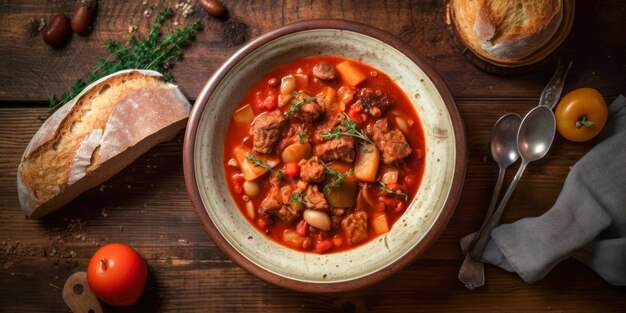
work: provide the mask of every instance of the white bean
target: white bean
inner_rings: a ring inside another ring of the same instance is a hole
[[[294,90],[296,86],[296,82],[294,77],[291,75],[289,75],[282,78],[281,83],[280,89],[280,93],[284,95],[289,94]]]
[[[303,216],[304,220],[310,225],[324,231],[330,230],[331,226],[331,222],[329,217],[326,212],[312,209],[308,209],[304,211]]]
[[[396,123],[399,129],[405,134],[407,134],[409,130],[407,123],[403,118],[397,117],[396,118]]]
[[[254,205],[251,201],[247,201],[245,204],[245,207],[247,215],[252,219],[253,219],[256,217],[256,213],[255,210]]]
[[[260,188],[258,184],[254,181],[244,181],[243,186],[243,187],[245,194],[252,198],[254,198],[258,196],[260,192]]]

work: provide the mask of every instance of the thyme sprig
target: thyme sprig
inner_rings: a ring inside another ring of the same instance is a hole
[[[289,200],[291,202],[299,202],[305,204],[306,204],[306,202],[302,193],[298,192],[293,192],[290,197]]]
[[[324,168],[325,168],[326,174],[333,177],[332,181],[324,186],[324,189],[331,189],[337,187],[339,187],[343,182],[346,176],[350,176],[353,172],[353,168],[351,168],[347,171],[345,173],[341,173],[329,167],[326,163],[322,162],[321,162]]]
[[[408,196],[407,194],[402,192],[399,190],[393,191],[387,188],[386,184],[384,182],[380,181],[379,182],[379,187],[381,191],[386,193],[388,194],[400,196],[404,197],[405,202],[406,201],[408,200]]]
[[[280,179],[284,179],[284,176],[280,171],[274,170],[272,166],[262,161],[254,156],[251,152],[247,152],[247,155],[246,160],[247,160],[254,163],[256,167],[262,167],[273,174],[278,178]]]
[[[86,80],[79,79],[73,83],[69,90],[64,92],[58,99],[52,95],[50,99],[50,107],[54,107],[68,102],[75,97],[89,84],[103,77],[118,71],[128,69],[139,69],[154,70],[163,73],[166,81],[173,83],[174,79],[170,69],[170,63],[183,57],[183,50],[195,37],[195,32],[201,28],[201,23],[197,21],[177,30],[177,31],[162,38],[160,27],[163,22],[170,14],[169,9],[165,6],[156,18],[154,23],[151,27],[148,37],[140,40],[133,38],[129,39],[126,44],[111,40],[105,41],[105,49],[112,54],[106,59],[100,59],[93,67]]]
[[[309,102],[313,102],[317,103],[317,97],[304,97],[300,100],[298,101],[294,100],[303,92],[293,91],[291,95],[295,99],[290,101],[290,109],[283,115],[287,118],[288,118],[298,112],[303,105]]]
[[[346,118],[342,120],[341,125],[336,127],[330,132],[319,135],[326,140],[330,140],[339,138],[345,135],[354,137],[362,140],[371,144],[375,144],[372,139],[367,136],[363,131],[359,130],[355,122],[346,116]]]

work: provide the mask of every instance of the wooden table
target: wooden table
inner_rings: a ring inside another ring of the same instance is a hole
[[[74,80],[85,75],[96,60],[109,56],[103,48],[105,39],[123,40],[129,36],[129,27],[138,26],[136,33],[143,35],[161,5],[155,1],[101,1],[94,31],[86,37],[74,36],[64,49],[54,50],[45,45],[28,20],[48,19],[56,12],[73,13],[74,0],[40,1],[3,1],[0,16],[0,208],[0,312],[67,312],[60,290],[69,274],[84,270],[91,255],[100,245],[109,242],[125,242],[136,248],[148,261],[150,272],[147,288],[139,304],[127,309],[106,308],[108,312],[203,311],[335,312],[492,311],[563,311],[602,312],[626,310],[626,289],[611,286],[582,264],[572,260],[565,260],[545,278],[533,285],[526,284],[516,275],[491,266],[486,267],[487,285],[477,291],[467,291],[456,277],[462,258],[458,243],[460,237],[477,229],[483,217],[497,173],[488,149],[490,131],[497,118],[507,112],[525,113],[536,104],[541,91],[551,76],[555,65],[547,64],[530,73],[514,76],[495,76],[477,69],[455,50],[444,22],[443,1],[224,1],[232,20],[247,24],[250,39],[287,23],[314,18],[337,18],[367,23],[396,35],[409,44],[440,72],[453,94],[464,120],[468,141],[468,167],[464,190],[455,213],[447,228],[430,250],[410,266],[383,282],[363,290],[334,295],[311,295],[289,291],[263,282],[236,266],[213,245],[197,220],[186,193],[181,163],[182,133],[173,141],[157,146],[103,185],[85,193],[59,211],[41,220],[26,220],[19,208],[15,178],[19,160],[30,138],[41,125],[49,97],[68,88]],[[574,64],[565,86],[565,92],[581,86],[598,88],[609,102],[626,90],[626,19],[626,1],[578,1],[573,29],[559,52],[564,59],[572,59]],[[504,223],[542,214],[552,206],[570,168],[593,144],[570,143],[557,136],[548,157],[529,166],[503,217]],[[223,36],[224,21],[214,19],[197,8],[187,21],[179,15],[165,24],[166,32],[195,19],[201,20],[205,27],[173,72],[184,93],[193,101],[210,74],[238,47],[229,47]]]

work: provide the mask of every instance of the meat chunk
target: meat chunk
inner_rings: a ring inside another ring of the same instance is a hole
[[[379,116],[384,113],[390,108],[395,105],[394,101],[388,94],[383,92],[380,90],[372,90],[367,88],[363,88],[357,96],[357,100],[356,104],[361,104],[365,110],[374,116]],[[377,113],[375,108],[379,110]]]
[[[293,121],[289,123],[289,126],[285,132],[283,132],[282,138],[278,146],[279,151],[283,150],[288,146],[292,144],[300,141],[301,135],[303,135],[303,142],[308,142],[311,134],[309,125],[311,124],[293,122]]]
[[[326,141],[320,135],[331,132],[340,125],[343,115],[339,113],[329,113],[323,121],[318,126],[316,132],[316,137],[313,139],[316,144],[313,149],[313,154],[325,162],[340,161],[351,163],[354,161],[355,153],[355,141],[353,137],[349,136],[344,136]]]
[[[327,81],[331,81],[336,79],[338,77],[336,68],[330,64],[326,62],[321,62],[316,65],[313,68],[312,72],[313,76],[321,80]]]
[[[294,222],[300,218],[300,214],[296,211],[294,211],[292,207],[289,205],[282,205],[281,208],[274,212],[274,216],[275,216],[285,223],[287,225],[293,224]]]
[[[306,190],[304,198],[306,207],[309,209],[322,210],[328,210],[330,207],[324,196],[324,194],[319,191],[317,185],[309,185]]]
[[[267,214],[271,215],[281,220],[286,224],[291,224],[299,218],[299,213],[293,210],[290,205],[285,203],[283,193],[279,188],[275,187],[271,187],[270,191],[259,207],[259,215]]]
[[[259,213],[268,213],[273,212],[279,209],[283,205],[282,198],[279,187],[272,186],[266,198],[262,202],[259,207]]]
[[[342,161],[348,163],[353,163],[355,156],[355,142],[353,137],[345,135],[338,138],[330,140],[314,146],[313,152],[315,156],[326,162],[338,161]]]
[[[300,171],[300,177],[302,181],[309,182],[320,182],[324,179],[325,171],[324,167],[318,158],[314,156],[307,160],[300,161],[299,165],[301,166]]]
[[[373,126],[368,126],[367,129],[368,134],[372,137],[378,148],[382,153],[382,158],[384,163],[389,165],[400,161],[411,154],[411,149],[404,135],[399,130],[393,130],[388,127],[388,121],[384,118],[375,122]]]
[[[253,138],[253,151],[262,154],[268,154],[272,153],[281,136],[281,132],[286,121],[282,113],[278,110],[274,110],[274,111],[261,114],[255,119],[251,125],[250,132]]]
[[[342,208],[335,208],[331,209],[331,227],[334,229],[338,229],[341,227],[341,223],[343,219],[343,215],[345,214],[346,209]]]
[[[315,101],[311,100],[303,104],[292,116],[296,119],[308,123],[312,123],[319,119],[323,114],[324,111],[322,106]],[[304,97],[299,97],[298,101],[303,101]]]
[[[348,244],[356,244],[368,238],[367,225],[367,213],[364,211],[357,211],[352,213],[351,213],[344,218],[341,224],[343,230]]]

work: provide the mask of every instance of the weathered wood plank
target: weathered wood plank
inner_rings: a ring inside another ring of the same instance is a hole
[[[224,1],[231,18],[248,25],[251,38],[288,23],[315,18],[336,18],[363,22],[385,30],[401,38],[438,69],[457,98],[497,97],[508,98],[537,98],[553,70],[552,66],[546,66],[532,73],[506,78],[481,72],[455,51],[445,26],[443,1],[401,1],[394,3],[382,1],[319,1],[303,2],[281,1]],[[40,34],[34,36],[29,33],[28,19],[48,18],[56,12],[72,13],[75,1],[5,1],[0,16],[0,50],[3,56],[0,60],[0,101],[46,102],[50,95],[63,93],[77,78],[84,77],[96,60],[109,56],[102,48],[106,39],[124,40],[129,37],[128,27],[139,26],[137,34],[146,34],[148,25],[160,7],[160,1],[148,1],[146,6],[140,1],[112,2],[102,0],[94,30],[89,36],[74,36],[66,49],[54,50],[44,44]],[[598,88],[606,96],[613,97],[626,90],[626,81],[617,78],[626,70],[626,41],[623,34],[624,22],[621,12],[626,9],[626,2],[613,0],[600,2],[578,1],[573,31],[559,51],[564,59],[572,59],[574,63],[565,90],[586,86]],[[211,74],[238,47],[228,47],[222,31],[224,22],[209,17],[196,6],[196,11],[188,20],[201,20],[205,27],[198,35],[197,41],[186,53],[185,60],[176,64],[174,73],[184,93],[194,100],[201,87]],[[167,32],[187,22],[179,13],[177,17],[167,22],[163,28]],[[143,13],[151,7],[154,13],[150,20]]]
[[[487,285],[481,289],[471,292],[456,282],[458,262],[417,261],[402,272],[379,284],[359,291],[329,295],[311,295],[285,290],[262,282],[232,264],[224,267],[217,267],[210,263],[182,261],[173,262],[161,261],[149,261],[149,279],[147,288],[138,304],[126,310],[119,308],[107,308],[109,312],[141,312],[170,311],[193,312],[251,312],[366,312],[433,312],[437,311],[452,312],[549,311],[563,312],[620,312],[625,304],[623,288],[612,288],[574,261],[566,261],[540,282],[530,287],[513,275],[490,266],[486,267]],[[21,258],[21,271],[0,271],[0,281],[4,284],[0,291],[0,303],[6,312],[68,312],[67,307],[63,304],[60,289],[66,276],[85,267],[88,259],[77,259],[70,262],[53,265],[44,258]]]

